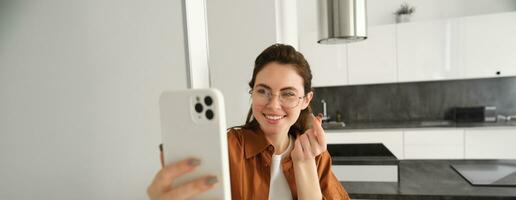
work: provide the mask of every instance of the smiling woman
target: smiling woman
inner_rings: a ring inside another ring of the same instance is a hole
[[[309,65],[302,54],[289,45],[274,44],[263,51],[256,59],[252,77],[249,83],[252,105],[244,125],[228,129],[228,143],[231,187],[231,199],[306,199],[310,200],[319,199],[349,199],[348,195],[331,170],[331,158],[326,149],[325,133],[321,126],[321,118],[313,115],[309,104],[313,97],[313,91],[311,87],[312,74]],[[186,161],[164,167],[158,174],[148,190],[151,199],[162,199],[167,196],[171,199],[178,198],[168,194],[173,193],[187,195],[180,198],[188,198],[212,188],[216,180],[209,182],[203,179],[198,180],[180,187],[172,188],[168,185],[154,184],[158,182],[170,182],[176,177],[195,169],[199,162],[193,163]]]
[[[238,199],[347,199],[348,195],[331,170],[331,159],[326,149],[325,134],[321,126],[321,117],[314,118],[309,104],[313,97],[313,92],[311,86],[312,74],[308,63],[302,54],[289,45],[275,44],[264,50],[256,59],[252,77],[249,83],[252,100],[252,105],[244,125],[236,128],[230,129],[228,137],[230,160],[230,167],[232,190],[232,198]]]
[[[308,129],[309,121],[312,112],[309,103],[313,96],[311,85],[312,76],[309,65],[302,54],[298,52],[292,47],[287,45],[275,44],[266,49],[256,58],[252,78],[249,84],[251,91],[260,92],[262,88],[267,89],[270,93],[273,86],[279,89],[280,93],[289,92],[294,93],[300,100],[295,102],[296,106],[290,107],[285,111],[298,111],[298,113],[291,113],[290,117],[295,116],[296,121],[289,126],[288,133],[292,135],[298,132]],[[250,129],[255,129],[263,123],[258,123],[263,117],[253,115],[261,106],[270,103],[270,98],[263,105],[261,100],[256,98],[257,95],[252,95],[253,102],[252,107],[249,112],[244,127]],[[291,109],[297,107],[297,104],[301,104],[302,109]],[[282,98],[280,95],[280,103]]]

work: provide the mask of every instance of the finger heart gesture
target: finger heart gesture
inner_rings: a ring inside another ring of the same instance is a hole
[[[312,127],[306,131],[296,139],[294,148],[291,154],[293,161],[300,161],[313,160],[317,156],[327,150],[326,144],[325,133],[322,127],[322,119],[320,116],[316,117],[312,115]]]

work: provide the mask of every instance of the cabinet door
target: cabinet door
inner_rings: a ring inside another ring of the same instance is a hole
[[[464,54],[465,78],[477,78],[503,76],[516,76],[516,12],[468,17],[463,18],[464,38]]]
[[[299,33],[299,48],[307,60],[311,67],[313,77],[312,84],[315,87],[347,85],[347,74],[346,51],[346,45],[327,45],[317,43],[317,32],[313,31],[311,32],[307,32]]]
[[[335,144],[358,143],[382,143],[399,159],[403,159],[403,132],[400,130],[393,130],[391,131],[359,131],[331,132],[327,131],[327,140],[328,144]]]
[[[466,159],[516,159],[516,128],[487,128],[483,129],[465,129],[465,155]]]
[[[360,84],[383,83],[391,83],[397,81],[396,45],[395,36],[395,24],[388,24],[390,25],[372,26],[368,28],[368,38],[363,41],[348,44],[348,60],[349,84]]]
[[[460,20],[456,19],[450,19],[446,20],[439,20],[397,24],[397,35],[398,77],[400,82],[417,81],[426,81],[439,80],[456,79],[461,78],[461,69],[459,53],[460,51],[460,42],[459,38],[460,30]]]
[[[460,129],[459,130],[455,129],[449,130],[443,129],[435,130],[408,130],[404,131],[404,141],[405,159],[464,159],[464,130]]]

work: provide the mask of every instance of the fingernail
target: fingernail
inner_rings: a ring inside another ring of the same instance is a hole
[[[193,158],[193,159],[188,160],[188,165],[193,166],[191,167],[196,166],[200,165],[201,161],[198,159]]]
[[[207,179],[206,182],[207,185],[213,185],[218,182],[218,181],[217,177],[211,177]]]

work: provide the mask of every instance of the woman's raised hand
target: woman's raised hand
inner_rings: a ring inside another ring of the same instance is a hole
[[[156,175],[153,181],[146,191],[151,200],[184,200],[189,199],[193,197],[198,194],[208,190],[214,187],[218,181],[215,176],[207,176],[201,177],[179,186],[173,187],[171,186],[175,179],[196,169],[200,164],[200,160],[192,158],[168,165],[163,167]]]
[[[322,117],[320,113],[317,117],[316,117],[312,115],[312,127],[305,132],[306,136],[307,135],[310,142],[312,152],[314,156],[318,156],[319,155],[323,152],[327,150],[326,136],[324,131],[322,127]]]
[[[322,118],[320,115],[316,117],[312,115],[312,127],[304,132],[306,133],[301,135],[296,139],[294,148],[291,155],[293,160],[296,161],[310,159],[312,159],[319,155],[327,149],[326,139],[325,137],[325,133],[322,127]]]

